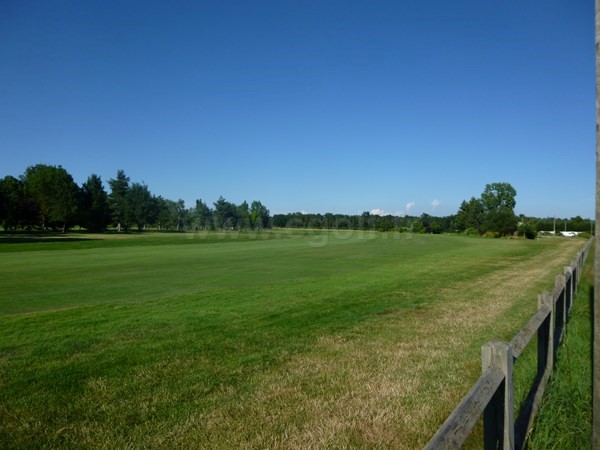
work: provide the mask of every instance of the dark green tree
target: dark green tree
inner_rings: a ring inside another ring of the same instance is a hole
[[[411,228],[410,232],[411,231],[414,233],[421,233],[421,234],[426,232],[426,229],[424,225],[420,219],[417,219],[412,222]]]
[[[486,215],[485,221],[483,227],[485,231],[497,232],[502,236],[513,234],[517,228],[517,219],[513,211],[507,208],[499,208],[501,209],[489,211]]]
[[[212,212],[210,208],[201,199],[197,199],[196,202],[195,207],[191,209],[190,215],[194,230],[195,229],[210,229],[213,227],[212,218]]]
[[[393,217],[389,215],[379,218],[375,226],[377,231],[388,232],[394,230],[395,226],[393,219]]]
[[[127,196],[130,188],[129,185],[130,178],[126,176],[124,170],[118,170],[116,178],[108,180],[111,191],[109,198],[109,202],[111,210],[113,224],[117,227],[117,231],[121,231],[121,228],[128,229],[127,217],[130,215],[127,209]]]
[[[22,181],[12,176],[6,176],[0,180],[0,222],[5,230],[14,229],[20,226],[24,226],[33,225],[38,214],[33,201],[25,196],[24,185]]]
[[[526,237],[528,239],[535,239],[537,236],[537,224],[535,219],[528,218],[522,221],[518,224],[517,231],[518,235]]]
[[[180,199],[175,203],[177,218],[176,231],[184,230],[187,224],[188,220],[188,212],[186,208],[185,209],[185,204],[184,200]]]
[[[456,215],[455,224],[457,230],[462,232],[468,229],[474,229],[478,231],[482,231],[482,227],[485,217],[485,213],[482,201],[473,197],[468,201],[463,201]]]
[[[588,219],[584,219],[578,215],[571,218],[568,222],[568,228],[570,231],[587,232],[589,233],[592,230],[591,225],[591,221]]]
[[[102,182],[101,177],[93,173],[82,186],[81,191],[80,214],[80,224],[90,231],[97,232],[101,232],[105,231],[107,226],[111,223],[111,218],[108,194],[104,189]]]
[[[514,213],[514,208],[516,205],[516,190],[508,183],[492,183],[486,185],[485,189],[481,196],[481,200],[485,213],[485,217],[483,227],[483,231],[488,231],[497,232],[501,235],[513,234],[517,227],[517,219]]]
[[[137,226],[138,231],[142,231],[146,225],[156,220],[158,211],[156,199],[151,194],[147,186],[143,184],[134,182],[131,185],[127,193],[126,200],[126,212],[127,210],[126,222]]]
[[[276,227],[283,228],[287,226],[288,218],[289,217],[285,214],[275,214],[273,217],[272,223],[274,227]]]
[[[481,196],[481,201],[486,212],[504,209],[514,210],[516,203],[515,198],[517,194],[515,189],[508,183],[504,182],[501,183],[497,182],[495,183],[487,184]]]
[[[237,221],[237,209],[236,205],[232,203],[227,201],[221,196],[214,204],[214,210],[213,215],[214,225],[216,229],[232,229],[235,225]]]
[[[27,168],[23,177],[26,194],[35,201],[39,213],[40,225],[43,230],[49,225],[62,227],[63,233],[76,217],[78,204],[78,187],[69,173],[60,166],[54,166],[39,164]]]
[[[257,229],[270,228],[270,213],[268,209],[259,201],[255,201],[252,202],[250,209],[250,221],[252,228]]]
[[[374,225],[374,218],[369,211],[365,211],[361,214],[360,219],[360,228],[367,230],[372,229]]]
[[[442,226],[438,220],[432,220],[431,224],[430,225],[430,232],[433,234],[440,234],[444,231],[443,230]]]
[[[248,203],[245,200],[243,203],[237,206],[236,211],[237,219],[236,228],[243,230],[250,228],[251,225],[250,210]]]
[[[158,229],[162,231],[167,230],[171,230],[175,229],[176,224],[177,220],[177,214],[175,202],[165,199],[161,196],[159,196],[154,198],[155,206],[158,211],[156,219],[157,223]]]

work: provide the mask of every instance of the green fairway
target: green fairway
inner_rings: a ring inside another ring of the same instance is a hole
[[[106,236],[69,235],[68,239],[48,237],[1,237],[0,243],[0,447],[209,447],[213,448],[264,447],[422,447],[479,374],[479,346],[492,338],[510,339],[536,309],[536,293],[552,287],[554,278],[585,243],[577,239],[507,240],[444,236],[308,230],[243,233]]]

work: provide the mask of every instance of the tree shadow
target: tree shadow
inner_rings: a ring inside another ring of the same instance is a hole
[[[97,241],[102,239],[93,238],[89,238],[50,236],[0,236],[0,244],[25,244],[48,243],[65,243],[87,241],[85,242],[93,241]]]

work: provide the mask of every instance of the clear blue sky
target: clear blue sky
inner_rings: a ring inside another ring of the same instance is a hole
[[[106,181],[122,168],[133,181],[145,182],[154,194],[192,204],[197,197],[211,204],[221,195],[233,202],[260,200],[274,213],[299,211],[353,213],[375,210],[443,215],[455,213],[461,201],[480,194],[487,182],[508,181],[518,190],[516,212],[539,216],[594,216],[595,98],[594,2],[590,0],[472,1],[292,1],[0,1],[0,114],[1,176],[22,174],[27,166],[39,163],[63,165],[80,184],[93,172]]]

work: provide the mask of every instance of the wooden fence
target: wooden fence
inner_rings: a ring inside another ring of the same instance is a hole
[[[538,309],[525,326],[509,343],[497,340],[486,343],[482,348],[482,375],[460,403],[428,443],[425,449],[451,449],[460,448],[483,413],[484,449],[520,449],[524,446],[528,431],[538,410],[545,387],[552,372],[556,353],[564,332],[569,313],[576,294],[580,275],[592,241],[590,239],[569,266],[564,266],[564,274],[556,276],[554,291],[541,293],[538,298]],[[513,364],[517,360],[537,332],[537,374],[522,408],[515,421],[514,408]]]

